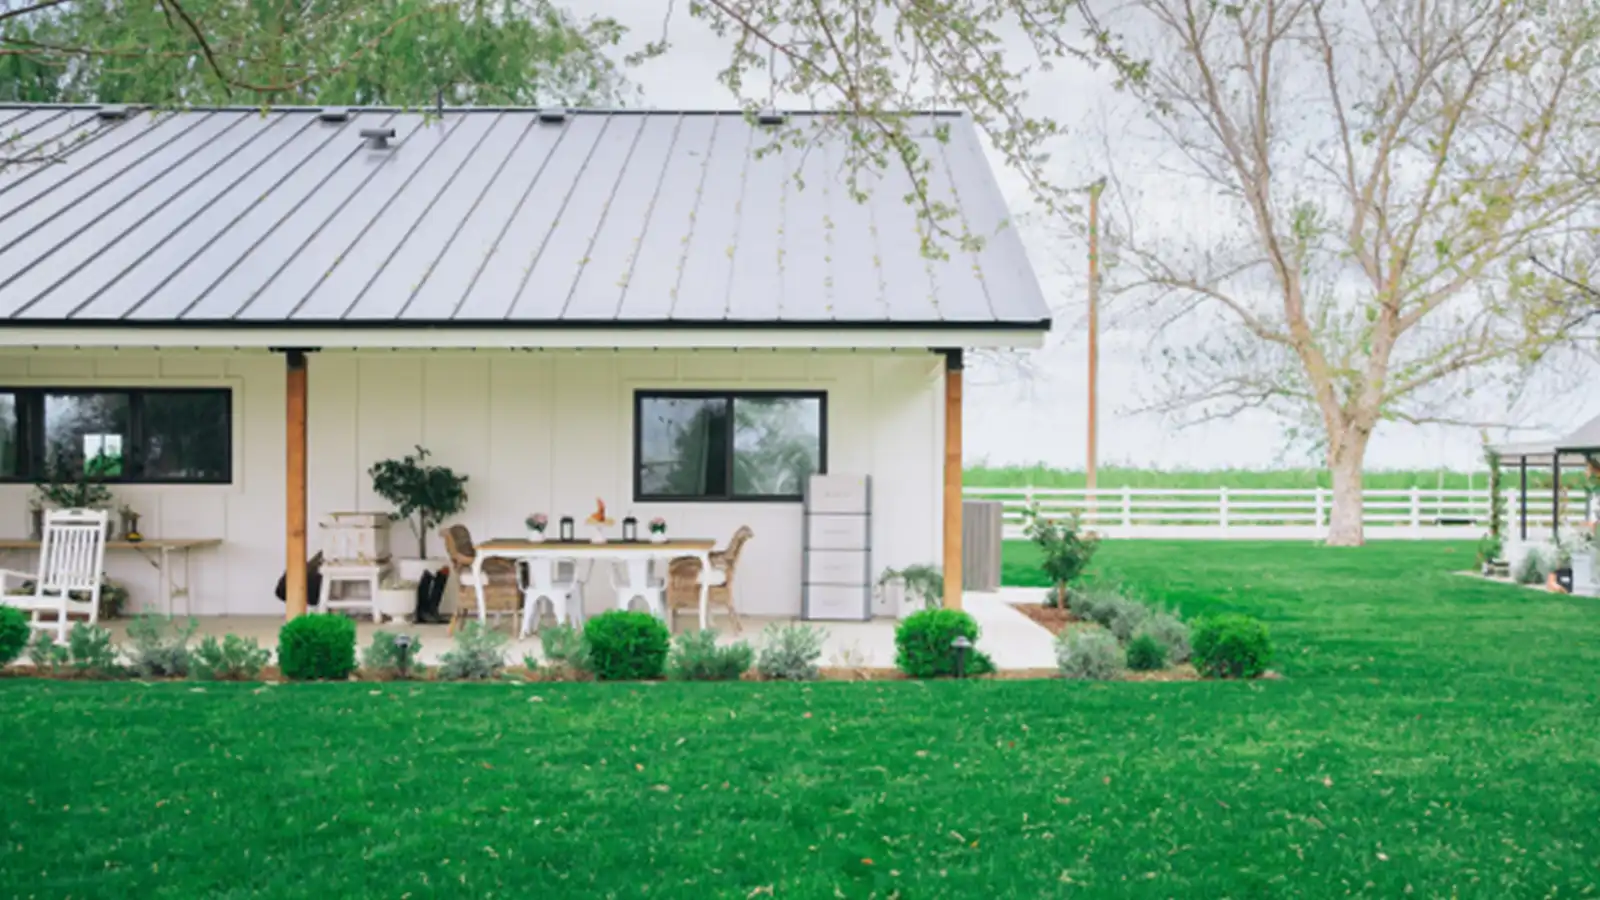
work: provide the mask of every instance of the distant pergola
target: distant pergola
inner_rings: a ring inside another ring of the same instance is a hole
[[[1595,417],[1567,436],[1552,441],[1506,444],[1493,447],[1503,463],[1515,462],[1519,471],[1519,536],[1521,540],[1527,540],[1528,472],[1530,466],[1537,468],[1547,467],[1552,474],[1551,525],[1552,539],[1559,533],[1560,507],[1560,479],[1564,466],[1579,468],[1586,467],[1592,475],[1600,471],[1600,417]]]

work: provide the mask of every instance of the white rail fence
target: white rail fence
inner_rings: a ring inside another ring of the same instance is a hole
[[[1332,504],[1331,489],[1155,489],[1149,488],[1067,489],[966,487],[964,497],[972,501],[997,501],[1003,504],[1003,529],[1006,539],[1023,538],[1024,510],[1036,502],[1044,515],[1077,514],[1087,526],[1110,538],[1323,538],[1327,533]],[[1368,539],[1474,539],[1484,533],[1489,519],[1489,492],[1485,490],[1412,488],[1408,490],[1365,490],[1363,497],[1365,533]],[[1542,495],[1530,491],[1525,512],[1529,538],[1549,535],[1553,502],[1547,488]],[[1562,524],[1563,530],[1585,521],[1584,496],[1576,492],[1568,497]],[[1522,518],[1516,491],[1506,491],[1507,534],[1519,534]]]

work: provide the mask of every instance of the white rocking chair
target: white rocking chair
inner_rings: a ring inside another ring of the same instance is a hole
[[[6,596],[3,603],[31,614],[31,627],[41,630],[54,629],[56,643],[65,643],[70,626],[69,615],[86,615],[90,625],[97,622],[102,581],[108,512],[104,510],[71,509],[50,511],[46,515],[37,574],[0,569],[0,589],[10,590],[9,582],[33,581],[32,595]],[[43,613],[54,613],[54,620],[42,619]]]

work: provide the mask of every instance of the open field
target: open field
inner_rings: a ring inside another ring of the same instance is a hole
[[[1164,470],[1102,466],[1098,473],[1099,487],[1106,488],[1216,489],[1222,487],[1233,489],[1296,489],[1331,488],[1331,477],[1326,470],[1309,468],[1270,470],[1221,469],[1217,470]],[[993,467],[977,465],[968,467],[964,473],[964,484],[973,487],[1083,488],[1086,484],[1084,471],[1053,468],[1041,465]],[[1484,489],[1487,484],[1486,472],[1428,471],[1376,471],[1367,473],[1363,483],[1367,489]]]
[[[0,705],[8,717],[0,754],[0,896],[77,897],[884,897],[1576,897],[1600,889],[1600,688],[1600,616],[1592,600],[1555,597],[1452,575],[1472,559],[1467,545],[1390,543],[1351,551],[1290,544],[1110,542],[1096,558],[1095,577],[1117,579],[1190,615],[1229,608],[1260,616],[1272,627],[1285,680],[1248,683],[883,682],[818,684],[145,686],[0,679]],[[1027,546],[1007,548],[1013,579],[1025,575]]]

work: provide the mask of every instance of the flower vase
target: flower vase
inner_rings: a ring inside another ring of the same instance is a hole
[[[666,543],[667,539],[666,533],[663,531],[653,531],[650,535],[650,542],[653,544],[662,544]]]
[[[541,530],[531,530],[530,528],[527,538],[529,542],[536,543],[542,543],[545,539],[544,532]]]
[[[607,543],[607,537],[602,527],[598,526],[593,526],[592,531],[591,543],[596,544],[603,544]]]

